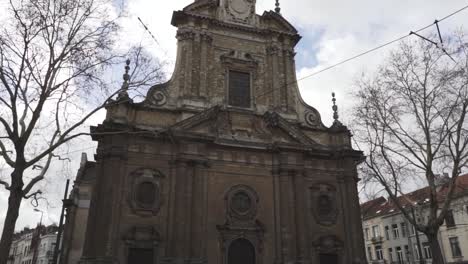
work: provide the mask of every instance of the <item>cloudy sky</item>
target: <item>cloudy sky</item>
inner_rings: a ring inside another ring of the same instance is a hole
[[[405,35],[410,32],[426,26],[467,5],[468,0],[356,0],[352,1],[332,0],[282,0],[281,5],[282,15],[297,27],[303,37],[296,50],[297,73],[299,78],[315,73],[329,66],[387,42]],[[175,34],[176,28],[170,25],[172,11],[181,9],[193,1],[186,0],[156,1],[152,0],[113,0],[116,6],[126,5],[129,16],[123,21],[122,46],[140,43],[168,64],[166,71],[170,76],[175,58],[176,45]],[[353,90],[353,81],[363,72],[372,72],[384,59],[387,52],[399,44],[395,44],[360,58],[298,82],[305,101],[315,107],[321,112],[324,123],[330,125],[332,120],[331,105],[331,92],[336,92],[342,118],[345,124],[349,120],[346,114],[352,105],[350,94]],[[72,161],[55,165],[50,171],[49,180],[43,183],[48,192],[48,203],[42,202],[39,208],[45,212],[43,221],[47,223],[58,222],[60,210],[60,200],[63,193],[65,179],[74,178],[81,153],[85,151],[92,160],[95,146],[89,139],[85,138],[68,145],[68,154]],[[440,23],[443,33],[449,33],[468,26],[468,9]],[[17,226],[17,231],[27,225],[34,226],[39,220],[40,214],[33,211],[28,201],[24,201]],[[274,0],[257,0],[257,13],[261,14],[265,10],[274,9]],[[139,17],[145,22],[156,37],[159,44],[153,41],[136,18]],[[7,198],[4,193],[0,193],[0,211],[6,210]],[[432,27],[421,33],[425,35],[436,33],[436,28]],[[90,123],[97,123],[102,120],[104,113],[100,113]],[[0,228],[4,216],[0,213]]]

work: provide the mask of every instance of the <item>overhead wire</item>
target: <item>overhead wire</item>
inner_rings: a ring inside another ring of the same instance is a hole
[[[407,35],[400,37],[380,45],[376,47],[356,55],[344,60],[313,73],[300,78],[295,81],[286,84],[285,87],[291,85],[324,72],[346,63],[353,60],[366,55],[380,49],[400,41],[411,36],[412,35]],[[438,22],[441,22],[467,9],[468,9],[468,5],[450,14],[435,22],[430,24],[415,31],[413,31],[417,33],[425,30],[431,27]],[[58,155],[62,156],[67,155],[81,151],[91,149],[96,147],[94,146],[92,147],[78,149],[66,152]],[[255,99],[260,97],[268,94],[272,92],[278,88],[273,89],[271,89],[266,92],[256,96]],[[138,18],[143,25],[144,25],[145,29],[149,31],[151,35],[159,46],[159,43],[154,37],[144,23]],[[279,88],[285,88],[283,86]]]
[[[407,38],[413,34],[409,34],[405,35],[395,39],[387,42],[369,50],[363,52],[334,64],[327,67],[316,72],[309,74],[294,81],[288,83],[283,86],[276,88],[270,89],[265,92],[255,96],[255,100],[271,93],[278,89],[284,88],[290,85],[295,84],[299,82],[317,75],[337,67],[348,62],[356,59],[378,50],[393,44]],[[415,31],[410,31],[413,32],[418,33],[427,29],[438,23],[439,23],[467,9],[468,9],[468,5],[463,7],[438,20],[430,24]]]

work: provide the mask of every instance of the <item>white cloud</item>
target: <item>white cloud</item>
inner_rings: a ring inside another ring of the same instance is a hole
[[[305,43],[303,48],[307,50],[307,45],[317,50],[317,65],[313,64],[297,68],[299,77],[313,73],[345,59],[429,24],[462,7],[467,4],[467,0],[451,0],[447,1],[435,0],[385,0],[381,1],[369,0],[344,1],[338,0],[302,0],[286,1],[281,1],[282,13],[292,24],[302,29],[301,34],[306,35],[320,29],[321,36],[316,43]],[[188,0],[156,1],[152,0],[128,0],[129,17],[122,22],[123,28],[121,46],[127,47],[133,44],[141,43],[157,56],[171,62],[175,61],[176,45],[176,28],[170,25],[172,11],[181,9],[192,1]],[[352,104],[350,94],[354,78],[364,71],[372,71],[383,59],[386,53],[392,47],[388,47],[307,79],[299,83],[304,99],[319,110],[326,124],[331,124],[331,92],[336,91],[341,113],[347,113]],[[444,32],[449,32],[465,24],[468,10],[440,24]],[[18,224],[18,228],[32,223],[39,218],[30,213],[31,209],[24,205]],[[261,14],[266,9],[274,9],[274,0],[258,0],[257,13]],[[57,206],[63,194],[63,181],[52,188],[52,192],[57,193],[54,204]],[[73,162],[68,170],[73,178],[79,161],[79,151],[72,154]],[[93,144],[86,138],[70,146],[70,150],[79,149]],[[140,17],[156,37],[159,44],[155,43],[136,18]],[[59,207],[47,211],[53,221],[58,221]],[[0,194],[0,212],[7,205]],[[50,175],[62,172],[61,166],[56,166]],[[99,123],[105,115],[101,114],[98,118],[92,119],[94,124]],[[87,150],[91,159],[93,150]],[[436,32],[434,27],[426,32]]]

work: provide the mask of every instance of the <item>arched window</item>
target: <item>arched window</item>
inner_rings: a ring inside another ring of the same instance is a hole
[[[229,247],[228,252],[228,264],[254,264],[256,263],[255,250],[254,246],[247,240],[245,239],[237,239],[232,242]]]

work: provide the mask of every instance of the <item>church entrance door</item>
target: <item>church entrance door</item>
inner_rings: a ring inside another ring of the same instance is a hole
[[[255,249],[251,242],[245,239],[237,239],[232,242],[229,247],[228,252],[228,264],[255,264],[256,262]]]

